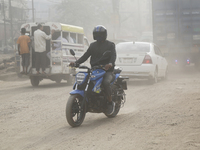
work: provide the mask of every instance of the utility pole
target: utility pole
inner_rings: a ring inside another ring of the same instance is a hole
[[[7,36],[6,27],[6,23],[5,18],[6,20],[5,15],[5,11],[4,0],[2,0],[3,10],[4,24],[4,32],[5,44],[6,48],[7,46]]]
[[[13,27],[12,14],[12,9],[11,0],[9,0],[9,12],[10,16],[9,14],[10,18],[11,32],[11,46],[13,49]]]
[[[114,20],[114,37],[115,39],[117,34],[115,33],[119,33],[120,25],[119,9],[120,0],[112,0],[113,10],[113,14],[114,18],[113,16]]]
[[[34,13],[34,1],[32,0],[32,18],[33,22],[35,22]]]

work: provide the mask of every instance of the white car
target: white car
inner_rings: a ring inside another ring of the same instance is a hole
[[[140,78],[144,78],[148,79],[151,83],[156,83],[158,80],[158,78],[163,78],[163,79],[167,78],[168,68],[168,64],[166,60],[162,54],[160,50],[155,44],[146,42],[121,42],[116,45],[117,58],[116,61],[116,66],[122,68],[122,73],[120,74],[130,77]]]

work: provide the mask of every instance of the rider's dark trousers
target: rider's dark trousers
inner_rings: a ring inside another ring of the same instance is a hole
[[[40,69],[40,67],[41,65],[42,71],[45,71],[46,63],[46,52],[36,52],[35,55],[36,59],[35,63],[36,71],[39,71]]]
[[[104,75],[103,82],[102,83],[105,90],[107,96],[111,96],[112,92],[111,89],[111,85],[110,84],[113,78],[113,73],[110,71],[106,72],[106,74]]]

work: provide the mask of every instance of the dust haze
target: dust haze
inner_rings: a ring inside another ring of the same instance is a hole
[[[200,74],[199,69],[200,63],[199,59],[200,41],[199,0],[170,0],[89,0],[1,0],[1,9],[4,1],[5,9],[5,17],[1,12],[0,35],[0,106],[0,150],[94,150],[109,150],[113,149],[118,150],[160,150],[164,149],[171,150],[200,150]],[[92,30],[97,25],[104,25],[108,31],[108,40],[118,43],[128,41],[136,41],[155,42],[160,48],[169,65],[169,72],[167,80],[160,80],[155,84],[148,84],[146,80],[137,79],[131,78],[127,80],[128,88],[126,91],[126,102],[123,107],[115,118],[108,118],[102,113],[98,114],[94,113],[87,113],[83,124],[77,128],[73,128],[69,126],[66,120],[65,107],[71,91],[72,87],[65,82],[57,83],[44,79],[38,87],[32,87],[30,81],[29,77],[25,75],[18,77],[15,60],[16,52],[16,44],[12,43],[12,39],[15,40],[20,36],[20,28],[23,23],[36,22],[50,22],[48,21],[84,27],[84,32],[90,43],[93,42]],[[9,1],[13,7],[13,17],[11,23],[9,16]],[[174,14],[181,14],[178,20]],[[13,30],[13,37],[11,37],[11,30]],[[163,2],[165,2],[165,7],[163,7]],[[179,6],[177,10],[175,6]]]

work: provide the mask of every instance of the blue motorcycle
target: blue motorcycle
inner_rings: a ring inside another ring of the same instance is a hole
[[[123,79],[127,79],[129,78],[125,77],[120,76],[121,69],[115,69],[113,75],[113,79],[111,83],[112,91],[112,99],[115,103],[115,112],[110,115],[109,116],[106,112],[107,106],[107,102],[106,95],[104,89],[104,88],[101,84],[103,80],[103,77],[106,72],[104,69],[104,66],[100,65],[95,66],[91,68],[90,68],[86,66],[79,66],[79,64],[75,64],[74,67],[78,67],[81,71],[79,71],[76,75],[76,80],[69,98],[66,107],[66,118],[68,122],[72,127],[76,127],[80,126],[83,122],[86,114],[87,112],[98,113],[104,113],[108,118],[112,118],[116,116],[118,113],[120,109],[124,104],[126,100],[126,96],[124,90],[127,90],[127,84],[125,80]],[[102,57],[103,58],[99,58],[102,59],[107,56],[109,52],[105,52]],[[70,52],[75,58],[75,54],[73,50],[70,50]]]

